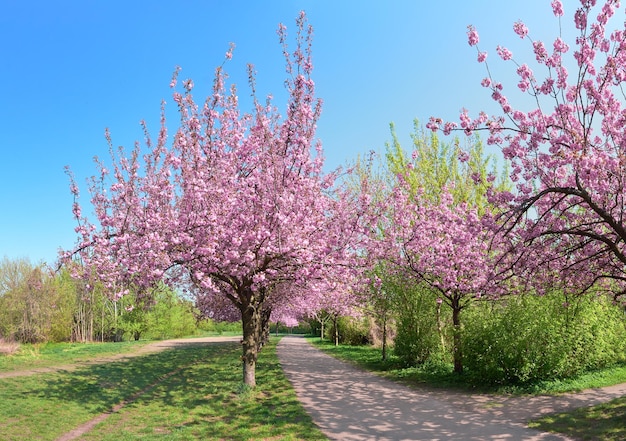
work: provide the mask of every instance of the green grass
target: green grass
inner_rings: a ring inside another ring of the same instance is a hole
[[[580,440],[609,441],[620,441],[626,439],[626,396],[603,404],[587,408],[578,409],[572,412],[549,415],[529,423],[530,427],[545,431],[562,433]]]
[[[150,341],[140,341],[108,343],[54,343],[32,344],[22,344],[16,353],[11,355],[4,355],[0,356],[0,372],[7,372],[12,371],[47,367],[84,361],[100,357],[104,357],[131,352],[145,345]]]
[[[240,362],[241,348],[238,343],[218,343],[194,345],[142,356],[123,361],[82,367],[70,373],[45,374],[0,380],[0,432],[3,440],[52,440],[144,390],[134,401],[112,415],[79,439],[88,440],[296,440],[325,440],[297,400],[294,392],[281,370],[276,354],[276,341],[272,340],[261,353],[257,370],[257,389],[251,390],[242,387]],[[164,376],[179,369],[173,376]]]

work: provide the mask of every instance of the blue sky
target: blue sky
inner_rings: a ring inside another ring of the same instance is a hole
[[[169,83],[175,66],[182,66],[180,79],[193,78],[197,92],[210,88],[215,67],[221,63],[231,41],[237,45],[232,60],[225,65],[231,81],[236,83],[247,111],[246,63],[253,63],[258,73],[258,92],[261,97],[273,93],[279,105],[284,97],[284,65],[276,31],[280,21],[295,32],[295,17],[304,9],[315,30],[313,49],[317,95],[325,101],[318,131],[330,169],[371,150],[382,151],[389,138],[389,122],[394,122],[401,139],[407,148],[414,117],[425,122],[431,115],[454,120],[463,106],[475,114],[482,109],[492,109],[488,92],[479,85],[486,72],[476,61],[476,50],[467,46],[466,25],[475,24],[481,36],[480,48],[489,52],[489,61],[496,61],[495,45],[502,44],[517,52],[529,53],[512,30],[512,23],[521,18],[529,25],[532,37],[557,36],[558,23],[551,14],[550,0],[518,0],[503,2],[482,0],[445,2],[361,0],[191,1],[64,0],[56,1],[2,0],[0,18],[0,82],[3,88],[0,109],[0,257],[27,257],[33,262],[55,262],[58,248],[71,249],[76,239],[71,211],[72,199],[63,166],[70,165],[81,188],[83,205],[88,201],[86,179],[97,171],[92,159],[96,155],[106,158],[108,149],[103,132],[108,126],[115,145],[131,146],[144,138],[138,121],[145,119],[156,135],[161,100],[171,101]],[[504,83],[515,81],[513,64],[489,66]],[[565,0],[567,25],[575,2]]]

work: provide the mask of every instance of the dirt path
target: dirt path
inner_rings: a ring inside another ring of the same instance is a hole
[[[278,345],[278,354],[283,368],[296,390],[298,397],[319,427],[331,440],[460,440],[569,440],[565,436],[540,432],[526,427],[527,421],[543,414],[596,404],[621,396],[626,396],[626,384],[574,394],[567,394],[556,396],[512,397],[476,394],[451,393],[443,390],[412,389],[355,368],[331,357],[312,347],[305,339],[296,337],[284,337]]]
[[[74,363],[12,371],[4,372],[0,372],[0,379],[7,378],[25,376],[62,371],[72,371],[82,367],[109,362],[122,360],[170,349],[184,345],[186,346],[196,344],[200,345],[213,342],[240,341],[240,336],[218,336],[214,337],[206,337],[166,340],[153,342],[138,348],[132,352],[123,353],[74,362]]]

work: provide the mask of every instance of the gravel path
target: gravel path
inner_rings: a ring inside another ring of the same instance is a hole
[[[621,396],[626,396],[626,384],[574,394],[567,394],[555,396],[515,397],[460,393],[440,390],[412,389],[366,372],[331,357],[312,347],[305,339],[297,337],[284,337],[278,345],[278,354],[283,368],[296,390],[298,397],[321,430],[332,440],[460,440],[569,440],[565,436],[540,432],[526,427],[527,421],[547,413],[569,410],[577,407],[593,405]]]

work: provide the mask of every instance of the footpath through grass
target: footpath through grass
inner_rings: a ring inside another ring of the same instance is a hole
[[[312,344],[333,356],[390,379],[409,385],[454,389],[469,392],[480,392],[500,394],[549,394],[580,391],[586,389],[603,387],[622,383],[626,383],[626,366],[619,366],[585,374],[575,378],[563,380],[545,381],[532,384],[496,387],[469,383],[467,377],[454,374],[451,365],[443,364],[430,364],[415,368],[402,368],[392,356],[388,361],[382,362],[380,349],[367,346],[358,346],[340,345],[336,347],[330,341],[322,341],[318,338],[310,338]],[[626,440],[626,397],[596,406],[576,410],[572,412],[549,415],[530,423],[529,426],[540,430],[563,433],[581,440],[613,441]]]
[[[127,353],[138,349],[151,342],[144,340],[143,341],[94,343],[53,343],[31,344],[22,344],[14,355],[0,356],[0,373],[21,370],[35,369],[74,363],[104,357]]]
[[[116,362],[82,367],[69,373],[61,372],[0,380],[0,431],[3,440],[53,440],[112,408],[116,405],[135,396],[134,400],[99,424],[79,439],[88,440],[326,440],[325,436],[318,430],[297,400],[296,395],[281,369],[276,354],[276,340],[272,339],[260,355],[257,373],[258,386],[254,391],[242,388],[240,359],[241,347],[236,343],[218,343],[196,344]]]

